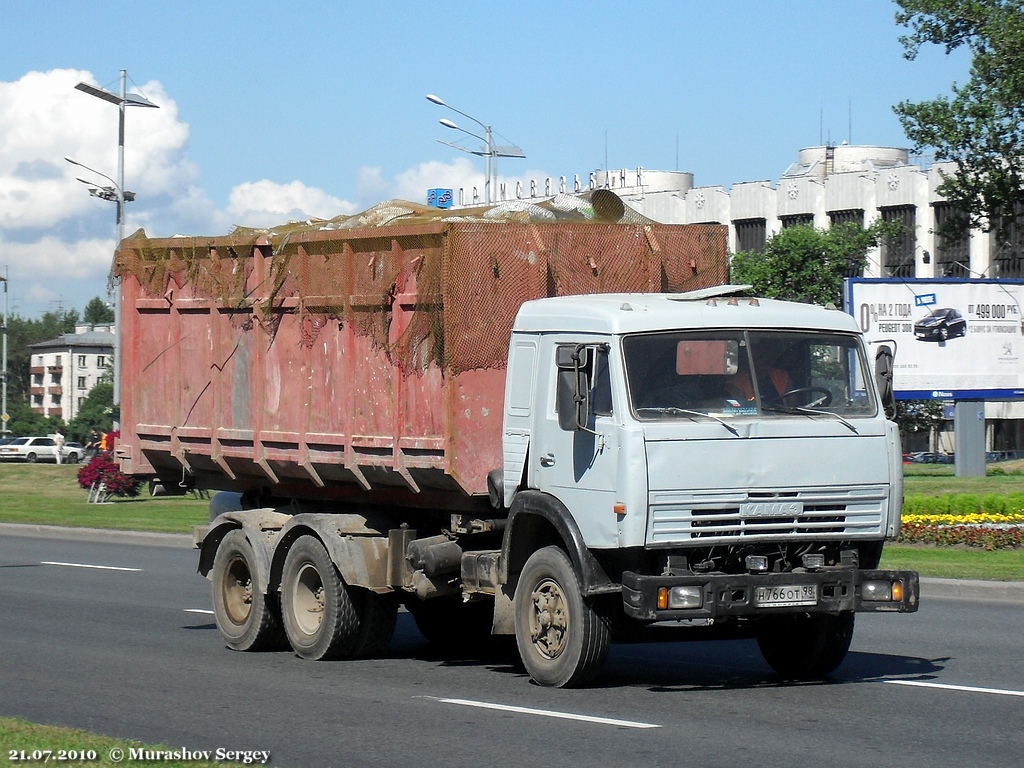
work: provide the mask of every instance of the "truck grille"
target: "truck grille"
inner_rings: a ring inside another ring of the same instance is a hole
[[[885,486],[848,488],[822,488],[794,491],[770,491],[762,493],[651,493],[648,544],[677,544],[690,541],[724,543],[755,540],[759,541],[862,537],[877,536],[884,533],[887,508],[887,496]]]

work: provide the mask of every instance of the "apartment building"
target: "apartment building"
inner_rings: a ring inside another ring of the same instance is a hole
[[[44,416],[58,416],[66,422],[75,417],[90,391],[104,374],[112,371],[115,326],[84,326],[77,326],[74,333],[65,334],[55,339],[30,345],[31,354],[30,371],[30,403],[33,411]]]

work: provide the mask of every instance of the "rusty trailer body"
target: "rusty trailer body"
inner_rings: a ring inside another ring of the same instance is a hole
[[[141,232],[123,241],[118,261],[123,305],[121,466],[130,473],[212,489],[267,493],[284,498],[372,500],[376,503],[443,509],[474,508],[487,496],[487,473],[502,464],[502,407],[509,336],[517,308],[528,299],[557,295],[633,291],[678,292],[722,284],[726,277],[726,228],[718,225],[675,226],[641,222],[447,220],[423,208],[393,224],[352,227],[352,221],[293,225],[271,232],[239,231],[227,236],[150,239]]]

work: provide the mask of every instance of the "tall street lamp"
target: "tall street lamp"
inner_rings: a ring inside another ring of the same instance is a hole
[[[124,207],[126,202],[134,199],[134,193],[125,192],[124,177],[125,112],[127,107],[132,106],[157,108],[159,106],[138,95],[126,93],[127,70],[120,70],[120,86],[118,94],[81,82],[74,87],[78,90],[118,106],[119,111],[118,167],[116,181],[105,175],[67,158],[69,162],[96,173],[112,183],[113,188],[107,187],[90,189],[90,193],[100,198],[116,202],[117,206],[116,214],[118,251],[124,238]],[[121,351],[121,298],[118,286],[114,298],[115,319],[113,390],[113,406],[119,422]]]
[[[2,351],[2,385],[2,406],[0,406],[0,434],[5,434],[9,431],[7,425],[9,418],[7,410],[7,388],[8,354],[8,289],[9,283],[8,268],[6,265],[4,276],[0,279],[3,283],[4,289],[4,303]]]
[[[465,152],[486,158],[486,171],[485,196],[486,204],[490,205],[494,196],[492,192],[493,182],[496,175],[496,165],[493,160],[498,157],[525,158],[523,150],[517,146],[496,146],[493,142],[493,132],[491,126],[485,124],[476,118],[451,106],[434,94],[426,94],[427,100],[463,116],[479,125],[484,130],[484,136],[480,136],[459,126],[454,122],[448,119],[440,119],[440,124],[450,129],[459,131],[484,142],[484,150],[471,150],[445,141],[438,142]]]

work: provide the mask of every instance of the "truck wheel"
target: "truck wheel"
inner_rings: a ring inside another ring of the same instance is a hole
[[[853,637],[855,613],[844,612],[837,615],[821,614],[802,614],[777,616],[766,619],[758,631],[757,640],[759,648],[766,662],[782,677],[788,679],[812,679],[826,676],[836,669],[846,657]]]
[[[610,632],[607,622],[581,594],[578,580],[568,556],[558,547],[550,546],[532,553],[520,575],[514,598],[516,641],[523,664],[533,680],[542,685],[558,687],[573,687],[583,685],[594,677],[607,656],[610,640]]]
[[[230,648],[241,651],[276,650],[283,646],[283,635],[275,599],[261,593],[254,579],[254,552],[243,531],[237,528],[227,533],[218,546],[212,570],[212,586],[215,621],[222,636]]]
[[[292,545],[285,559],[282,575],[281,590],[282,620],[289,643],[299,657],[314,660],[327,660],[351,657],[358,649],[360,638],[360,624],[356,609],[346,587],[322,543],[315,537],[307,535],[299,538]]]

